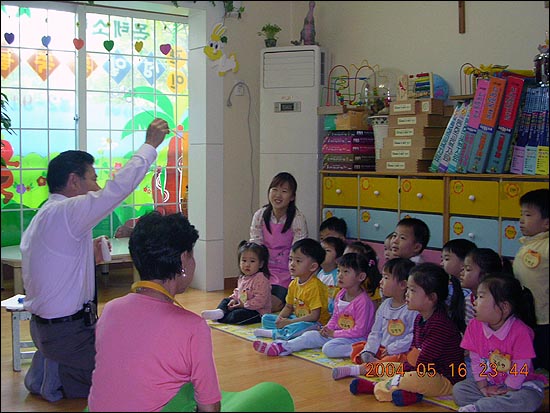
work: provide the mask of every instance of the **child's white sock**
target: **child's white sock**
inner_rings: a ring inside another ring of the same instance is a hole
[[[338,380],[347,377],[360,375],[360,365],[351,365],[347,366],[343,366],[334,368],[333,367],[332,374],[334,380]]]
[[[219,309],[214,309],[216,310],[205,310],[201,312],[201,317],[206,320],[218,320],[224,317],[224,314],[223,310]]]
[[[272,338],[272,335],[273,331],[268,329],[263,329],[259,328],[261,329],[255,329],[254,332],[253,332],[256,337],[261,337]]]

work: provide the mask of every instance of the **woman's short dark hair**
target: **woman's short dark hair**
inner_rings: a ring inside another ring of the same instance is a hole
[[[156,210],[141,217],[137,223],[129,239],[129,249],[134,264],[140,275],[141,280],[151,280],[156,279],[161,280],[172,279],[182,271],[181,256],[182,252],[191,252],[199,235],[195,228],[182,213],[163,215]]]

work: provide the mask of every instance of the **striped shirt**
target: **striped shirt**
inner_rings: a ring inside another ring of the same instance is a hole
[[[428,320],[423,320],[422,315],[418,315],[415,320],[412,347],[420,350],[416,365],[412,370],[428,374],[431,367],[435,368],[435,371],[443,375],[453,384],[463,379],[457,373],[460,363],[464,363],[464,351],[460,346],[462,336],[455,324],[447,316],[445,310],[441,309],[437,309]]]

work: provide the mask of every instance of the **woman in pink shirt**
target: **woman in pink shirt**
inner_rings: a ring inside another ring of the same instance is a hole
[[[205,320],[184,308],[173,296],[183,293],[192,281],[195,269],[193,248],[199,234],[183,214],[162,215],[158,212],[152,212],[142,217],[137,224],[129,240],[129,251],[142,280],[133,284],[131,294],[107,302],[96,326],[96,365],[92,377],[92,385],[88,399],[89,411],[160,411],[168,408],[173,411],[220,411],[222,403],[225,411],[242,411],[246,409],[278,408],[293,409],[292,398],[285,388],[275,383],[262,383],[242,392],[228,393],[221,392],[215,367],[210,329]]]
[[[305,217],[295,205],[297,185],[295,178],[289,172],[279,172],[272,180],[268,189],[268,197],[269,203],[256,211],[253,217],[250,230],[250,241],[265,245],[269,252],[269,270],[271,274],[270,280],[272,288],[272,305],[271,312],[279,312],[284,306],[287,292],[291,279],[288,266],[291,247],[296,241],[308,237],[308,231]]]

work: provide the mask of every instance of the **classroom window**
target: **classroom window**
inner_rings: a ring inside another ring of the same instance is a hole
[[[144,141],[146,128],[154,117],[162,117],[169,122],[172,132],[158,149],[159,155],[156,162],[134,192],[94,229],[94,236],[103,235],[113,236],[117,227],[154,209],[166,213],[187,212],[189,94],[187,81],[188,25],[185,18],[159,14],[67,4],[45,3],[50,8],[28,7],[22,5],[1,5],[1,21],[3,30],[1,57],[2,92],[8,97],[8,113],[12,122],[13,134],[2,129],[2,157],[7,165],[2,167],[2,246],[18,244],[26,227],[48,196],[46,176],[48,162],[62,151],[73,149],[85,150],[94,156],[100,187],[121,168]]]

